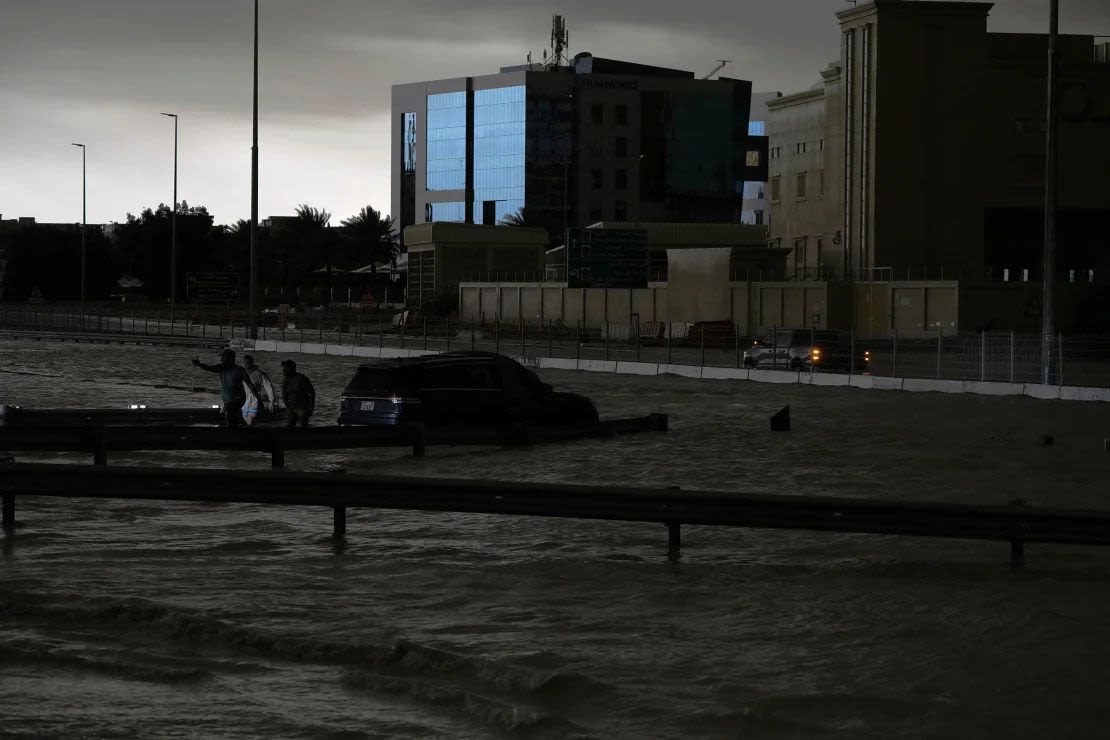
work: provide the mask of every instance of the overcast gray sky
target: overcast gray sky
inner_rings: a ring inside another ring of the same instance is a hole
[[[262,0],[260,28],[260,216],[287,214],[302,201],[331,211],[335,223],[367,204],[389,210],[389,86],[395,83],[495,72],[499,66],[523,63],[530,49],[538,60],[549,39],[552,12],[566,15],[572,54],[581,51],[707,73],[718,58],[733,60],[725,75],[752,80],[756,90],[797,91],[813,84],[821,67],[838,55],[834,12],[850,6],[842,0],[503,0]],[[250,188],[252,0],[0,0],[0,214],[54,221],[80,221],[80,153],[70,142],[88,145],[89,222],[123,220],[127,213],[172,200],[173,121],[158,115],[163,111],[180,114],[179,198],[208,207],[220,224],[249,217]],[[1040,32],[1047,27],[1048,0],[1000,0],[990,14],[993,31]],[[1062,0],[1061,31],[1110,35],[1110,1]]]

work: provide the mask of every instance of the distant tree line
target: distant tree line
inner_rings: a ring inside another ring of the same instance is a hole
[[[301,204],[291,217],[275,218],[269,226],[258,224],[258,291],[269,303],[294,302],[299,290],[319,294],[321,286],[334,288],[337,301],[351,286],[356,297],[368,291],[380,300],[388,278],[377,267],[395,263],[401,252],[393,219],[368,206],[335,227],[327,210]],[[162,302],[170,296],[172,207],[162,203],[103,230],[90,226],[86,232],[86,291],[89,300],[103,300],[127,292]],[[37,292],[47,301],[79,298],[81,225],[2,222],[0,226],[1,297],[5,300],[26,300]],[[183,200],[177,211],[177,299],[186,301],[189,273],[237,272],[243,301],[249,280],[250,223],[244,219],[230,225],[217,225],[204,206],[191,206]],[[352,275],[352,270],[368,268],[363,274]]]

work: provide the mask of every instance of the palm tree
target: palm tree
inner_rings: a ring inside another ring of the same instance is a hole
[[[301,204],[295,209],[295,213],[297,220],[297,226],[307,232],[317,232],[327,228],[330,222],[331,214],[323,209],[318,209],[305,204]]]
[[[379,262],[388,262],[394,266],[400,252],[400,248],[394,219],[388,215],[384,215],[370,206],[365,206],[354,216],[341,222],[346,237],[351,246],[351,257],[358,260],[369,259],[371,274],[376,276],[376,267]]]
[[[533,225],[530,213],[526,212],[526,208],[522,207],[516,211],[505,215],[500,221],[500,225],[519,227],[529,226]]]

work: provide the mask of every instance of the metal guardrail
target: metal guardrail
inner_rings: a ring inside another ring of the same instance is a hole
[[[416,423],[395,427],[318,427],[290,430],[277,428],[229,429],[198,427],[118,426],[93,425],[49,428],[38,426],[0,426],[0,451],[63,451],[92,453],[94,465],[106,465],[110,451],[162,451],[177,450],[248,451],[270,453],[272,468],[283,468],[286,451],[411,446],[414,456],[424,456],[427,445],[483,445],[508,446],[598,438],[649,431],[667,431],[668,419],[665,414],[653,414],[643,417],[609,420],[587,425],[546,426],[525,424],[457,427]]]
[[[7,463],[0,465],[0,494],[3,498],[3,528],[10,536],[15,530],[16,496],[46,496],[332,507],[334,535],[338,540],[346,535],[346,508],[355,507],[649,522],[667,525],[670,555],[676,558],[681,546],[681,525],[745,527],[1008,541],[1011,546],[1011,564],[1023,563],[1025,542],[1110,546],[1110,512],[1037,509],[1014,502],[1009,506],[881,501],[845,498],[772,495],[668,488],[598,486],[335,474],[185,469],[93,467],[43,464]]]

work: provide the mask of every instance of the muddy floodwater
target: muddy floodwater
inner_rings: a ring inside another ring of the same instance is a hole
[[[697,527],[684,527],[682,560],[666,560],[666,530],[658,525],[439,513],[351,510],[346,552],[332,550],[330,511],[312,508],[20,498],[18,530],[0,557],[0,737],[129,738],[1091,738],[1104,736],[1110,719],[1110,551],[1028,544],[1026,569],[1011,570],[1005,543]],[[594,398],[603,418],[667,412],[671,432],[522,448],[433,448],[416,460],[402,448],[287,454],[288,468],[445,477],[701,488],[732,491],[1003,504],[1020,497],[1033,506],[1110,510],[1110,404],[545,371],[544,381]],[[191,368],[189,349],[7,342],[0,345],[0,401],[29,407],[118,406],[204,407],[216,401],[214,376]],[[111,464],[269,468],[268,455],[250,453],[114,453]],[[356,364],[351,358],[296,356],[318,390],[318,424],[334,423],[339,392]],[[794,431],[772,434],[767,418],[789,403]],[[85,465],[89,456],[43,453],[18,459]],[[278,378],[280,356],[257,353],[258,362]]]

